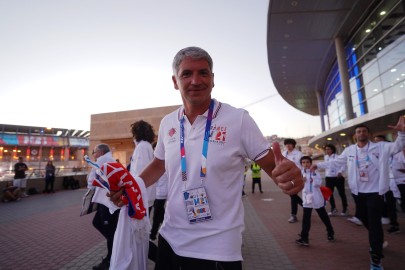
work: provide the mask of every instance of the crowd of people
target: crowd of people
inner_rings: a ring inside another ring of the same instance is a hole
[[[241,198],[246,196],[245,187],[247,172],[251,171],[252,184],[250,192],[255,193],[256,185],[262,194],[262,172],[266,173],[287,196],[285,202],[290,204],[288,223],[299,223],[298,214],[302,206],[302,226],[296,244],[306,247],[310,245],[311,214],[314,208],[326,228],[326,241],[334,242],[336,237],[333,225],[333,216],[347,216],[348,220],[368,230],[370,269],[382,269],[383,249],[387,244],[382,224],[391,225],[385,232],[391,234],[401,232],[397,214],[397,201],[401,211],[405,212],[405,190],[405,117],[401,116],[396,125],[388,127],[398,132],[395,141],[389,143],[383,135],[375,135],[371,141],[371,132],[366,125],[356,125],[353,130],[355,142],[338,153],[336,146],[332,144],[325,145],[323,162],[314,162],[310,156],[303,155],[293,138],[285,138],[283,152],[278,144],[268,142],[246,110],[236,108],[210,97],[214,86],[213,61],[206,51],[197,47],[188,47],[179,51],[174,58],[172,81],[175,89],[179,91],[183,104],[180,108],[164,117],[157,135],[150,123],[143,120],[137,121],[129,127],[134,143],[134,151],[127,168],[114,158],[110,146],[103,143],[96,145],[92,152],[93,161],[87,160],[93,167],[88,176],[88,191],[84,199],[90,195],[91,207],[81,212],[87,214],[95,211],[92,224],[106,239],[107,253],[100,263],[94,266],[92,270],[117,269],[147,269],[147,259],[154,261],[156,270],[181,269],[242,269],[242,232],[244,228],[243,204]],[[22,156],[14,166],[15,175],[13,182],[7,182],[2,195],[2,202],[17,201],[27,196],[27,167]],[[52,162],[48,160],[45,170],[45,193],[53,193],[56,169]],[[350,218],[346,187],[350,190],[355,210]],[[334,193],[335,187],[342,203],[337,205]]]

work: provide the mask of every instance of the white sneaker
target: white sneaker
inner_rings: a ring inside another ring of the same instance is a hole
[[[334,209],[330,212],[328,212],[329,217],[330,216],[334,216],[338,214],[338,210],[336,209]]]
[[[294,223],[298,221],[297,217],[295,215],[291,215],[291,216],[288,220],[289,223]]]
[[[355,224],[360,226],[363,225],[362,221],[357,218],[358,217],[353,216],[352,218],[348,218],[347,220]]]
[[[343,216],[348,216],[349,212],[347,209],[345,212],[341,212],[340,215]]]
[[[383,248],[386,248],[388,245],[388,241],[385,240],[383,243]]]
[[[384,225],[390,224],[390,219],[385,217],[382,217],[381,219],[381,223]]]

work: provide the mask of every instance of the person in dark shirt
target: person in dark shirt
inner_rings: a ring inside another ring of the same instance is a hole
[[[20,188],[21,192],[21,197],[28,197],[28,196],[25,191],[27,182],[26,175],[26,171],[28,170],[28,166],[23,162],[23,157],[19,157],[18,160],[18,161],[14,166],[14,170],[15,174],[14,177],[13,186]]]

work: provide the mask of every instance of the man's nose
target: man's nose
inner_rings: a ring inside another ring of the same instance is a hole
[[[191,81],[192,84],[196,84],[197,85],[201,83],[201,77],[198,73],[194,73],[192,76]]]

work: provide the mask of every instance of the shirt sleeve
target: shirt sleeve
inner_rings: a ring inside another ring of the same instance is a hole
[[[270,148],[270,144],[263,135],[256,123],[246,110],[244,111],[242,121],[242,126],[241,135],[242,145],[245,151],[248,158],[252,160],[258,160],[268,153]]]

